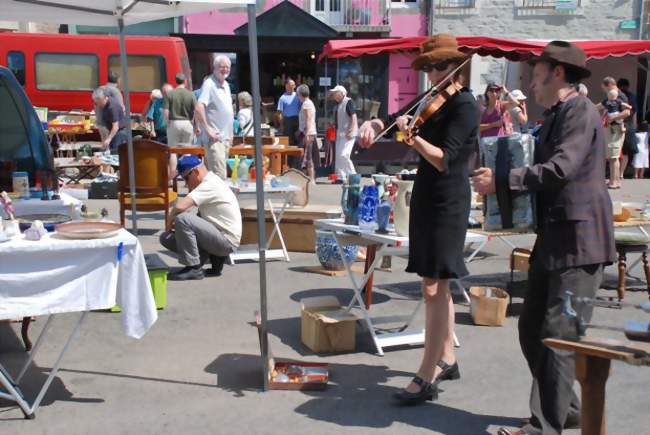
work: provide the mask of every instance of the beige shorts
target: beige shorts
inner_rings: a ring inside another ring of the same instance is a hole
[[[610,159],[619,158],[622,150],[625,137],[623,126],[619,125],[612,125],[608,127],[605,127],[607,148],[606,151],[606,157]]]

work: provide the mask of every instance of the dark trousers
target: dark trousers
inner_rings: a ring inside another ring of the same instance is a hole
[[[283,117],[283,135],[288,136],[289,140],[289,144],[292,146],[298,146],[303,145],[298,142],[296,135],[299,129],[299,119],[296,115],[295,117]],[[295,156],[289,156],[288,163],[291,168],[295,168],[300,169],[301,163],[302,158]]]
[[[526,433],[535,434],[560,434],[569,414],[579,415],[580,409],[580,402],[573,389],[575,378],[575,360],[572,352],[547,347],[541,342],[545,338],[567,338],[576,336],[576,321],[564,313],[565,293],[570,290],[574,297],[594,297],[601,283],[603,274],[603,265],[592,265],[553,270],[546,270],[539,261],[533,260],[529,271],[528,290],[524,300],[523,311],[519,320],[519,338],[521,347],[533,377],[530,401],[530,405],[533,418],[531,424],[524,428]],[[584,322],[589,322],[592,315],[592,307],[573,302],[572,306]]]

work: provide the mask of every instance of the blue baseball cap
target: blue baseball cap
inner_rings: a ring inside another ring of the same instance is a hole
[[[202,163],[200,159],[195,155],[185,155],[178,160],[177,167],[177,174],[183,175],[193,169],[201,165]]]

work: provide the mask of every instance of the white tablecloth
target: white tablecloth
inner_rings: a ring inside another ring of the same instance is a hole
[[[83,202],[65,193],[61,192],[60,195],[61,199],[57,200],[51,200],[45,201],[40,199],[16,200],[13,203],[18,216],[30,214],[60,214],[70,216],[74,219],[79,219]]]
[[[118,304],[122,307],[121,318],[125,334],[135,338],[141,338],[158,318],[142,250],[136,237],[123,229],[116,236],[107,239],[79,240],[62,239],[50,233],[38,242],[26,241],[22,235],[0,244],[0,319],[7,319],[110,308]],[[119,252],[122,244],[120,259]]]

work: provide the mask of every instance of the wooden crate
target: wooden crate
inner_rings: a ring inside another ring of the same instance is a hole
[[[300,208],[288,208],[284,213],[280,226],[288,251],[315,253],[315,241],[316,237],[314,219],[338,218],[341,214],[341,210],[339,206],[316,204],[311,204]],[[243,223],[241,245],[257,244],[257,211],[254,205],[240,207]],[[267,238],[273,229],[273,223],[270,212],[266,211],[266,232]],[[270,249],[281,249],[280,239],[276,236],[271,245]]]

